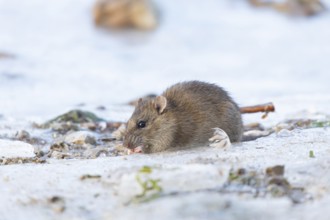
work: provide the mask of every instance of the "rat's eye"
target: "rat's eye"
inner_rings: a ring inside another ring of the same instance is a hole
[[[138,128],[144,128],[146,126],[146,122],[141,120],[141,121],[138,122],[137,125]]]

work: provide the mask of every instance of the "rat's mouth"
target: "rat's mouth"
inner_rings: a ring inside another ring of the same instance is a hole
[[[143,145],[141,145],[134,148],[130,149],[127,150],[127,154],[142,153],[143,153]]]

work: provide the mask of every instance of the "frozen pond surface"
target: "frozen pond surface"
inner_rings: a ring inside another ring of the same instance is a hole
[[[243,1],[208,0],[203,2],[195,0],[159,0],[155,2],[161,13],[160,25],[155,32],[147,33],[107,31],[94,27],[90,11],[95,1],[64,0],[0,0],[0,53],[12,54],[13,58],[0,58],[0,133],[11,133],[29,126],[31,121],[42,122],[69,110],[82,107],[110,120],[126,121],[133,109],[125,104],[131,100],[149,93],[160,93],[171,84],[186,80],[201,80],[215,83],[225,88],[241,106],[258,104],[273,101],[277,111],[262,122],[259,114],[244,117],[245,122],[261,122],[269,126],[289,118],[317,118],[330,113],[330,27],[330,12],[311,18],[295,18],[284,16],[274,11],[252,8]],[[252,142],[240,144],[227,152],[216,149],[200,149],[155,155],[136,155],[129,157],[100,158],[93,160],[53,160],[46,164],[0,166],[0,219],[115,219],[149,218],[166,219],[243,219],[304,219],[328,219],[330,202],[329,158],[329,129],[319,128],[292,132],[286,137],[279,137],[275,135]],[[304,187],[314,200],[294,206],[287,198],[263,198],[253,199],[233,195],[211,194],[207,191],[163,198],[146,204],[126,206],[122,205],[138,191],[134,177],[138,169],[144,165],[160,167],[156,177],[162,179],[165,192],[197,190],[219,186],[226,180],[230,167],[251,167],[264,170],[268,166],[285,164],[287,177],[291,183]],[[62,201],[53,203],[48,200],[56,195],[64,199],[66,209],[63,213],[58,211]],[[80,176],[87,174],[101,174],[101,179],[81,181]],[[107,111],[96,111],[97,106],[107,106]],[[315,152],[315,158],[307,157],[310,150]],[[324,3],[330,8],[330,1]]]

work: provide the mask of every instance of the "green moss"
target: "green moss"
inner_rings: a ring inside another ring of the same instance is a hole
[[[88,111],[77,110],[74,110],[70,111],[52,119],[41,125],[41,127],[47,128],[51,126],[51,124],[56,123],[69,123],[67,122],[75,123],[79,123],[96,122],[105,121],[104,119],[100,118],[93,113]]]
[[[330,125],[330,121],[314,121],[311,123],[311,127],[329,127]]]
[[[311,158],[315,158],[314,152],[315,151],[311,150],[309,152],[309,157]]]
[[[139,171],[139,173],[145,173],[150,174],[152,172],[152,168],[148,166],[143,166]]]

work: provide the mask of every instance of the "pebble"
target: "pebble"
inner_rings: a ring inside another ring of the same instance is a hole
[[[23,130],[21,130],[17,132],[15,136],[18,140],[23,140],[30,139],[31,136],[30,135],[27,131]]]
[[[95,145],[96,143],[96,139],[94,135],[90,132],[84,131],[78,131],[67,135],[64,139],[65,142],[80,145],[88,144]]]
[[[290,130],[286,129],[283,129],[279,131],[276,135],[278,137],[288,137],[292,136],[292,132]]]

